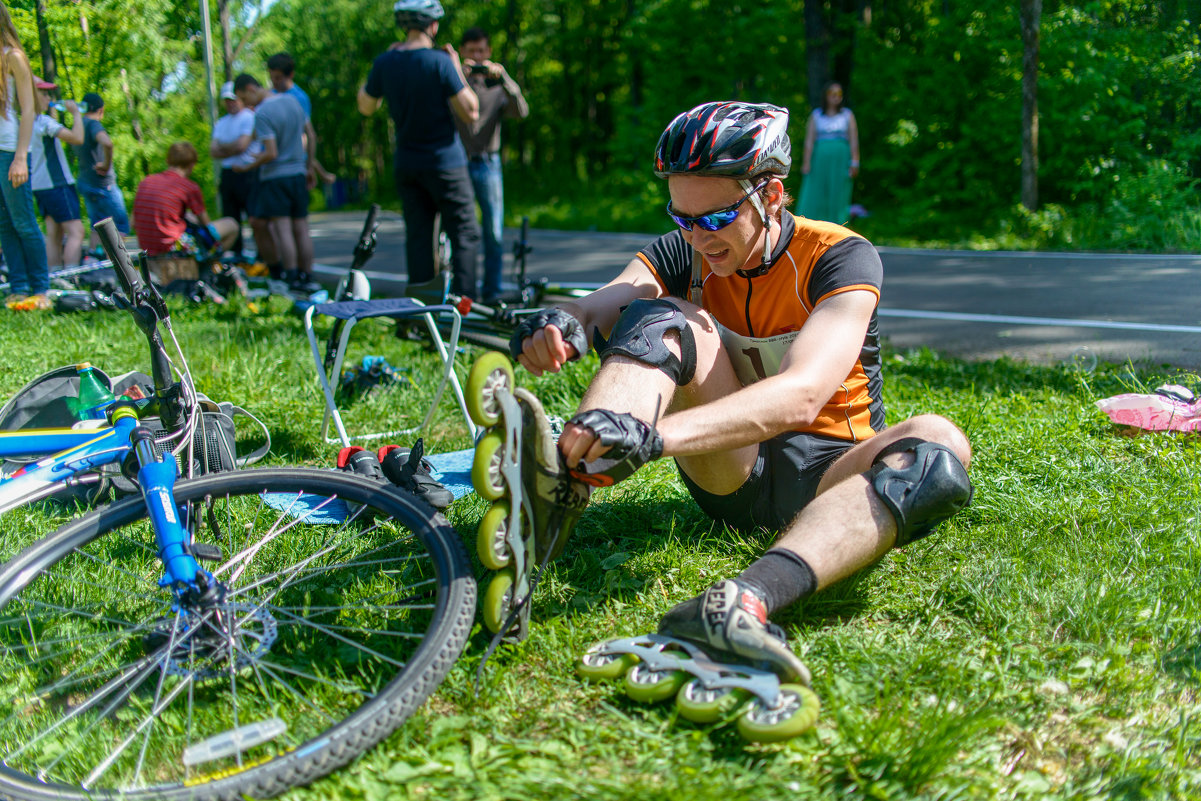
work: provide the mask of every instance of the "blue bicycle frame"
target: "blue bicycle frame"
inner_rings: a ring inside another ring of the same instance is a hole
[[[46,456],[0,480],[0,515],[24,504],[46,497],[60,490],[63,484],[88,483],[77,478],[103,466],[122,462],[130,451],[130,435],[137,422],[137,418],[123,417],[112,425],[86,429],[64,428],[36,429],[0,433],[0,457]]]
[[[159,457],[152,432],[139,424],[139,413],[158,403],[160,415],[171,410],[171,425],[183,412],[166,388],[172,385],[171,368],[156,326],[161,322],[169,326],[169,315],[160,295],[135,270],[111,219],[104,219],[93,226],[111,260],[128,299],[135,320],[148,339],[157,398],[137,401],[115,400],[101,407],[109,424],[94,428],[57,428],[0,433],[0,456],[47,456],[0,480],[0,513],[53,494],[64,484],[89,483],[84,475],[110,464],[123,464],[132,450],[138,461],[137,481],[154,529],[158,555],[166,571],[159,585],[170,588],[177,599],[188,593],[198,598],[220,590],[210,573],[199,566],[190,549],[191,534],[184,526],[173,492],[179,468],[172,454]]]
[[[49,455],[0,480],[0,514],[24,504],[53,494],[63,485],[106,465],[123,463],[132,449],[136,453],[140,466],[137,477],[156,535],[157,552],[167,572],[160,583],[178,593],[189,591],[203,592],[212,582],[212,576],[200,567],[189,551],[190,535],[182,525],[173,494],[178,469],[174,458],[159,458],[149,429],[138,430],[138,414],[127,405],[113,404],[108,414],[113,418],[110,426],[87,429],[38,429],[14,432],[0,432],[0,457]],[[205,588],[198,585],[197,573],[204,573]]]

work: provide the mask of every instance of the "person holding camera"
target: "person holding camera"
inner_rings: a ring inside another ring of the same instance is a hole
[[[403,209],[406,231],[406,259],[410,287],[436,279],[433,235],[435,219],[440,214],[442,226],[450,238],[452,253],[451,292],[468,298],[476,295],[476,265],[481,235],[474,208],[474,195],[467,167],[467,157],[452,118],[473,126],[479,117],[479,100],[465,79],[458,54],[452,46],[435,48],[435,40],[444,11],[438,0],[397,0],[393,8],[397,26],[406,32],[406,40],[396,43],[375,59],[367,79],[357,96],[358,110],[367,117],[376,112],[385,100],[396,130],[395,178]]]
[[[468,156],[468,170],[482,218],[484,261],[484,273],[481,297],[485,304],[492,303],[500,297],[503,262],[503,183],[500,150],[501,118],[523,119],[529,115],[529,107],[520,87],[510,76],[502,65],[493,61],[489,34],[479,27],[472,27],[462,35],[460,46],[461,61],[467,70],[467,83],[479,99],[479,120],[473,127],[456,118],[456,126]]]

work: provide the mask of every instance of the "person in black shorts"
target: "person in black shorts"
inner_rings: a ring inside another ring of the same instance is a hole
[[[451,291],[459,296],[476,297],[476,263],[482,235],[475,214],[475,198],[468,170],[468,161],[451,114],[470,127],[478,121],[479,100],[466,81],[457,51],[452,47],[435,48],[435,40],[444,11],[438,0],[397,0],[394,6],[395,21],[407,36],[375,59],[367,79],[357,96],[357,107],[363,115],[372,115],[386,101],[397,132],[394,171],[406,227],[406,262],[410,286],[423,284],[436,279],[433,236],[435,220],[438,215],[451,243]]]
[[[321,288],[312,280],[313,248],[308,222],[309,192],[306,179],[308,165],[303,136],[307,120],[299,102],[291,94],[271,94],[251,75],[241,74],[234,80],[234,93],[243,104],[255,109],[254,136],[263,148],[250,163],[234,165],[234,171],[248,172],[258,169],[259,182],[253,201],[252,216],[267,220],[279,262],[268,266],[274,274],[281,273],[295,291],[309,294]]]
[[[886,427],[876,310],[884,273],[879,255],[868,241],[840,225],[790,215],[782,182],[792,166],[787,109],[765,104],[718,102],[701,105],[673,119],[657,143],[654,172],[668,181],[667,213],[677,228],[645,246],[617,278],[590,296],[529,317],[510,342],[514,357],[535,375],[556,371],[594,345],[603,364],[558,442],[565,469],[561,481],[607,485],[626,478],[651,459],[672,456],[688,489],[705,512],[738,529],[763,528],[781,533],[777,543],[745,571],[670,609],[659,631],[770,664],[787,679],[809,676],[768,615],[881,559],[891,547],[910,544],[969,503],[972,488],[966,470],[972,452],[966,436],[946,418],[929,413]]]

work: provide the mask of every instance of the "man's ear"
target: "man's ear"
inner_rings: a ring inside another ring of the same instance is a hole
[[[774,216],[780,209],[782,204],[784,188],[781,180],[777,177],[772,177],[766,186],[765,209],[769,216]]]

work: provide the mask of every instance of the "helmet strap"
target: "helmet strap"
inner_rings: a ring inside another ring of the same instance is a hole
[[[762,266],[770,265],[771,251],[771,220],[757,193],[750,196],[749,201],[759,213],[764,226],[764,251],[762,259]],[[739,184],[745,192],[749,192],[753,189],[755,184],[751,181],[746,179],[740,179]]]

